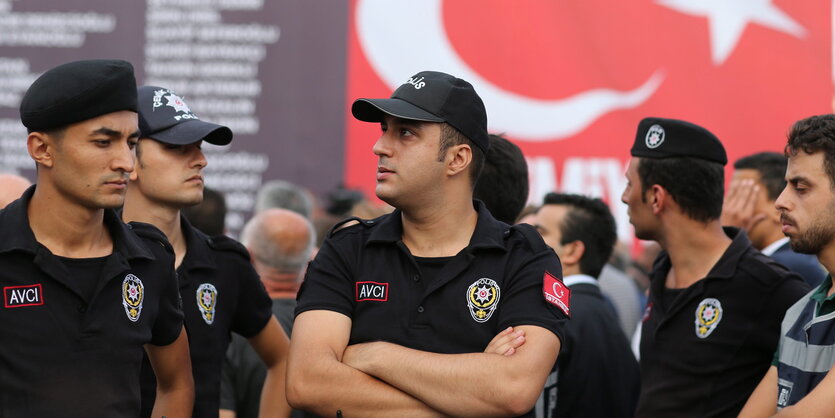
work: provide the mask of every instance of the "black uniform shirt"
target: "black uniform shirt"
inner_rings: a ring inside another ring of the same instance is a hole
[[[194,417],[207,417],[218,416],[221,372],[232,331],[248,338],[257,335],[266,325],[272,315],[272,302],[250,262],[249,253],[243,245],[226,236],[209,237],[189,224],[185,218],[181,217],[182,229],[186,238],[187,252],[177,271],[186,327],[188,334],[195,389]],[[144,416],[150,415],[155,393],[155,379],[149,366],[143,369],[143,404]]]
[[[64,265],[45,247],[37,242],[29,224],[27,209],[35,186],[0,212],[0,285],[3,289],[4,304],[0,311],[0,417],[89,417],[93,416],[136,417],[140,408],[139,376],[144,344],[169,345],[179,336],[183,322],[175,280],[173,252],[161,232],[146,224],[124,225],[113,210],[105,210],[104,221],[113,241],[113,253],[107,258],[93,296],[89,297]]]
[[[780,335],[780,324],[787,309],[808,291],[808,286],[800,277],[753,249],[746,234],[734,228],[725,228],[726,232],[734,241],[704,279],[697,281],[670,300],[658,298],[664,290],[666,277],[671,267],[669,256],[663,252],[656,261],[651,274],[650,293],[641,335],[641,394],[636,415],[643,417],[683,417],[736,416],[770,366]]]
[[[447,263],[437,278],[422,278],[418,266],[401,239],[402,227],[400,211],[332,232],[309,267],[298,296],[296,315],[309,310],[330,310],[349,316],[353,320],[349,344],[381,340],[428,352],[443,353],[481,352],[497,333],[509,326],[534,325],[546,328],[561,338],[566,315],[558,308],[545,300],[544,290],[552,296],[554,287],[563,287],[561,280],[554,286],[555,277],[561,277],[561,267],[555,253],[545,245],[538,233],[530,225],[509,226],[494,219],[481,202],[475,201],[478,221],[469,245]],[[430,280],[424,291],[420,281]]]

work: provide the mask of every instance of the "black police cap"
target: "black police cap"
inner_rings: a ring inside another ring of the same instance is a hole
[[[148,137],[164,143],[175,145],[188,145],[202,140],[215,145],[227,145],[233,140],[233,133],[228,127],[203,121],[198,118],[180,96],[166,88],[154,86],[142,86],[138,88],[139,111],[139,126],[142,137]]]
[[[385,114],[405,119],[429,122],[445,122],[454,127],[486,153],[489,148],[489,140],[487,130],[487,116],[484,104],[470,83],[445,73],[433,71],[423,71],[410,78],[393,92],[390,99],[357,99],[352,106],[352,113],[356,119],[368,122],[381,122]]]
[[[136,84],[132,64],[122,60],[84,60],[67,63],[49,70],[36,79],[23,96],[20,106],[21,121],[30,132],[55,129],[117,111],[130,111],[137,112],[137,101]]]
[[[631,150],[631,155],[635,157],[658,159],[673,157],[691,157],[719,163],[723,165],[727,164],[727,157],[726,152],[722,144],[716,136],[703,127],[681,120],[650,117],[642,120],[639,124],[634,144]]]

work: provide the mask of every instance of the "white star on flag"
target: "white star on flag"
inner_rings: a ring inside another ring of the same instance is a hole
[[[721,65],[728,57],[732,53],[748,24],[754,23],[801,38],[805,37],[806,29],[768,0],[656,0],[659,4],[685,14],[697,16],[705,16],[708,20],[710,34],[712,62],[716,65]]]

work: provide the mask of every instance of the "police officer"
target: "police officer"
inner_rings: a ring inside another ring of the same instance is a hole
[[[801,278],[755,250],[744,232],[734,228],[723,229],[719,221],[722,207],[726,153],[720,141],[706,129],[685,121],[646,117],[639,124],[626,175],[628,182],[622,196],[637,237],[657,241],[664,250],[653,266],[648,302],[643,322],[640,347],[642,385],[636,415],[644,417],[695,416],[736,416],[767,369],[777,344],[781,320],[787,308],[803,295],[808,288]]]
[[[193,394],[187,342],[173,270],[173,251],[163,235],[148,225],[124,225],[113,210],[122,205],[129,175],[134,169],[134,147],[138,138],[136,86],[131,64],[113,59],[70,62],[45,72],[29,87],[20,104],[21,120],[28,130],[27,148],[37,167],[37,184],[29,188],[22,197],[0,211],[0,285],[3,289],[4,303],[0,315],[0,416],[17,417],[76,416],[136,417],[140,408],[139,377],[144,348],[158,376],[158,393],[154,416],[186,416],[191,410]]]
[[[494,219],[480,201],[472,201],[472,191],[488,148],[487,122],[484,104],[468,82],[444,73],[424,71],[407,80],[389,99],[358,99],[351,108],[358,120],[380,123],[382,134],[372,149],[378,157],[376,195],[397,209],[391,214],[333,231],[310,266],[298,297],[288,373],[288,399],[294,406],[330,417],[341,410],[346,416],[516,415],[530,413],[559,351],[563,323],[569,312],[569,290],[562,284],[559,259],[530,225],[511,227]]]
[[[269,368],[263,391],[261,410],[265,416],[288,415],[289,411],[284,394],[284,370],[289,341],[272,314],[272,303],[250,263],[248,252],[241,244],[223,235],[209,237],[190,225],[180,211],[185,207],[199,203],[203,197],[202,169],[208,164],[200,148],[203,141],[217,145],[227,145],[233,138],[229,128],[200,120],[177,94],[163,87],[143,86],[138,89],[140,139],[136,149],[137,166],[128,190],[123,213],[124,220],[148,222],[161,229],[173,245],[186,325],[188,332],[196,395],[193,417],[218,416],[221,369],[232,331],[247,338]],[[143,379],[143,410],[147,417],[153,398],[153,379],[146,373]]]

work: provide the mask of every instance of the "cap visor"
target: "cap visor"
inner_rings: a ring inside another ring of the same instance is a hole
[[[351,110],[354,117],[359,120],[367,122],[381,122],[385,114],[404,119],[431,122],[445,122],[443,119],[416,106],[402,99],[392,98],[394,99],[357,99],[353,104]]]
[[[227,145],[232,141],[233,133],[228,127],[211,123],[196,119],[192,119],[175,125],[167,129],[147,135],[149,137],[161,142],[176,145],[185,145],[197,142],[202,140],[215,145]]]

